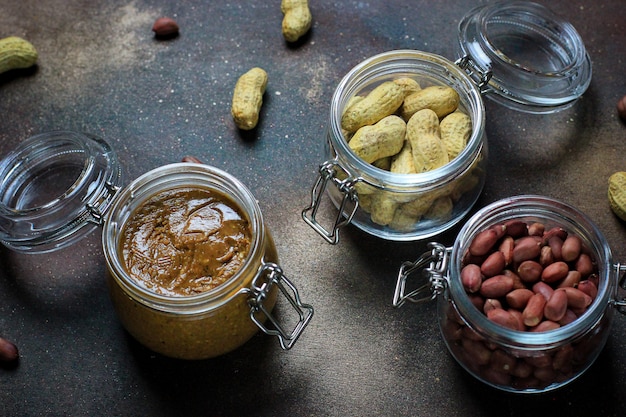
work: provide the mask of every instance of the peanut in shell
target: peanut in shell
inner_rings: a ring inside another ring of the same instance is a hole
[[[609,177],[608,196],[609,204],[612,211],[622,220],[626,221],[626,172],[616,172]]]

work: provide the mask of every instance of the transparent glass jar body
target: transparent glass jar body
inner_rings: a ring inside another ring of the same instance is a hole
[[[255,278],[263,265],[278,262],[277,252],[271,236],[263,221],[260,209],[250,192],[235,179],[226,173],[204,165],[191,163],[182,163],[163,166],[140,177],[119,193],[106,218],[103,233],[103,245],[108,271],[108,283],[114,307],[122,323],[129,333],[143,345],[163,355],[184,359],[201,359],[213,357],[232,351],[242,345],[260,330],[251,317],[250,289],[256,285]],[[177,188],[196,188],[214,190],[231,198],[248,220],[252,235],[250,251],[247,259],[241,269],[225,283],[209,291],[197,295],[180,297],[159,295],[140,286],[128,275],[119,247],[124,224],[147,199],[163,191]],[[264,309],[268,312],[275,306],[277,295],[277,287],[273,287],[263,298]],[[264,313],[256,312],[259,322],[265,321]]]
[[[548,391],[563,386],[578,377],[593,364],[603,348],[609,335],[615,308],[611,305],[616,298],[618,274],[612,262],[612,255],[606,240],[594,224],[583,214],[571,207],[554,200],[538,196],[517,196],[497,202],[479,211],[464,225],[451,251],[446,289],[438,299],[438,314],[441,333],[452,356],[471,374],[483,382],[502,390],[523,393],[535,393]],[[492,226],[501,224],[514,219],[544,223],[547,228],[560,227],[581,237],[584,245],[597,261],[599,279],[598,294],[585,313],[573,322],[557,329],[543,332],[532,332],[514,331],[490,321],[485,314],[474,306],[466,293],[460,278],[464,255],[476,234]]]
[[[333,203],[348,222],[368,233],[388,240],[405,241],[422,239],[439,233],[451,227],[467,214],[476,201],[484,185],[487,154],[487,147],[484,130],[485,112],[480,90],[465,72],[449,60],[433,54],[410,50],[399,50],[388,52],[369,58],[358,65],[343,78],[334,93],[331,104],[329,125],[327,129],[325,148],[327,160],[320,168],[320,177]],[[462,152],[446,165],[430,171],[413,174],[400,174],[381,169],[363,160],[350,148],[341,128],[341,119],[350,99],[357,95],[363,95],[382,83],[405,77],[416,79],[422,88],[435,85],[452,87],[460,96],[460,107],[471,119],[472,131]],[[321,227],[314,216],[307,218],[307,211],[314,210],[319,201],[312,201],[312,205],[302,213],[305,220],[320,231]],[[331,239],[336,238],[336,230],[320,232]],[[355,211],[350,204],[344,204],[347,198],[356,204]],[[327,182],[336,186],[326,187]]]

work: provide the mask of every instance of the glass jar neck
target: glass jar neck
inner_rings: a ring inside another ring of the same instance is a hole
[[[237,296],[242,288],[247,285],[263,262],[268,237],[260,209],[251,192],[235,178],[225,172],[206,165],[193,163],[178,163],[160,167],[143,175],[121,191],[106,218],[102,240],[106,260],[113,278],[124,290],[129,297],[142,304],[161,311],[180,314],[193,314],[202,313],[218,308]],[[135,282],[128,274],[119,253],[119,241],[125,223],[135,210],[151,196],[168,189],[198,187],[217,191],[230,197],[248,220],[251,234],[250,250],[244,264],[228,281],[211,290],[193,296],[166,296],[148,290]]]

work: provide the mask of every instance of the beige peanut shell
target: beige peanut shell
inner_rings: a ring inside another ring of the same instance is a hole
[[[616,172],[610,176],[609,180],[608,193],[609,204],[612,211],[622,220],[626,221],[626,172]]]
[[[456,158],[463,150],[466,146],[472,131],[472,123],[470,117],[466,114],[460,111],[456,111],[443,118],[440,124],[440,128],[441,138],[446,148],[449,160]]]
[[[402,117],[407,121],[416,112],[423,109],[430,109],[434,111],[440,119],[453,112],[458,108],[460,98],[456,90],[448,86],[429,86],[407,96],[404,101],[401,110]]]
[[[447,151],[439,133],[439,123],[437,115],[433,110],[427,109],[422,109],[414,114],[409,120],[407,124],[407,138],[411,145],[416,172],[426,172],[441,167],[449,162]]]
[[[379,85],[361,100],[347,107],[342,116],[341,121],[341,128],[349,132],[354,132],[363,126],[375,124],[382,119],[395,113],[401,105],[404,99],[404,89],[390,80]]]
[[[241,130],[250,130],[256,127],[263,101],[263,95],[265,91],[268,80],[268,75],[263,69],[256,67],[240,76],[234,88],[231,111],[232,116],[235,123]]]
[[[38,58],[38,53],[34,46],[29,42],[22,38],[14,36],[0,39],[0,73],[6,72],[15,69],[29,68],[35,64]]]
[[[309,7],[308,0],[282,0],[281,5],[281,10],[284,15],[282,23],[282,34],[286,41],[291,42],[296,42],[299,38],[303,36],[310,30],[312,23],[312,15]]]
[[[377,160],[394,155],[400,151],[404,142],[406,131],[406,124],[399,116],[391,115],[384,118],[374,125],[362,127],[355,133],[348,144],[355,154],[367,163],[371,163]]]

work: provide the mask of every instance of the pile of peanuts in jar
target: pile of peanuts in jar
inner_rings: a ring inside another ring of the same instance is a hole
[[[401,77],[381,84],[364,96],[355,95],[348,102],[341,118],[342,132],[351,150],[364,161],[380,169],[399,174],[418,174],[442,167],[458,156],[466,146],[472,131],[472,119],[461,109],[459,93],[451,86],[433,85],[421,87],[419,82],[410,77]],[[471,175],[471,171],[456,181],[447,189],[417,196],[408,196],[384,192],[360,183],[356,187],[360,205],[370,215],[372,222],[399,230],[409,229],[422,218],[444,220],[451,217],[454,204],[463,194],[478,184],[478,176]]]
[[[493,322],[508,329],[521,332],[543,332],[557,329],[575,321],[584,314],[597,295],[599,282],[598,267],[594,258],[580,237],[559,227],[546,228],[543,223],[529,223],[519,220],[512,220],[479,232],[473,239],[463,256],[461,283],[472,304]],[[608,327],[606,318],[602,319],[595,330],[554,348],[540,351],[517,349],[493,343],[468,326],[451,304],[447,308],[442,330],[451,350],[463,364],[488,382],[520,390],[539,389],[570,379],[588,367],[593,356],[599,352]]]

